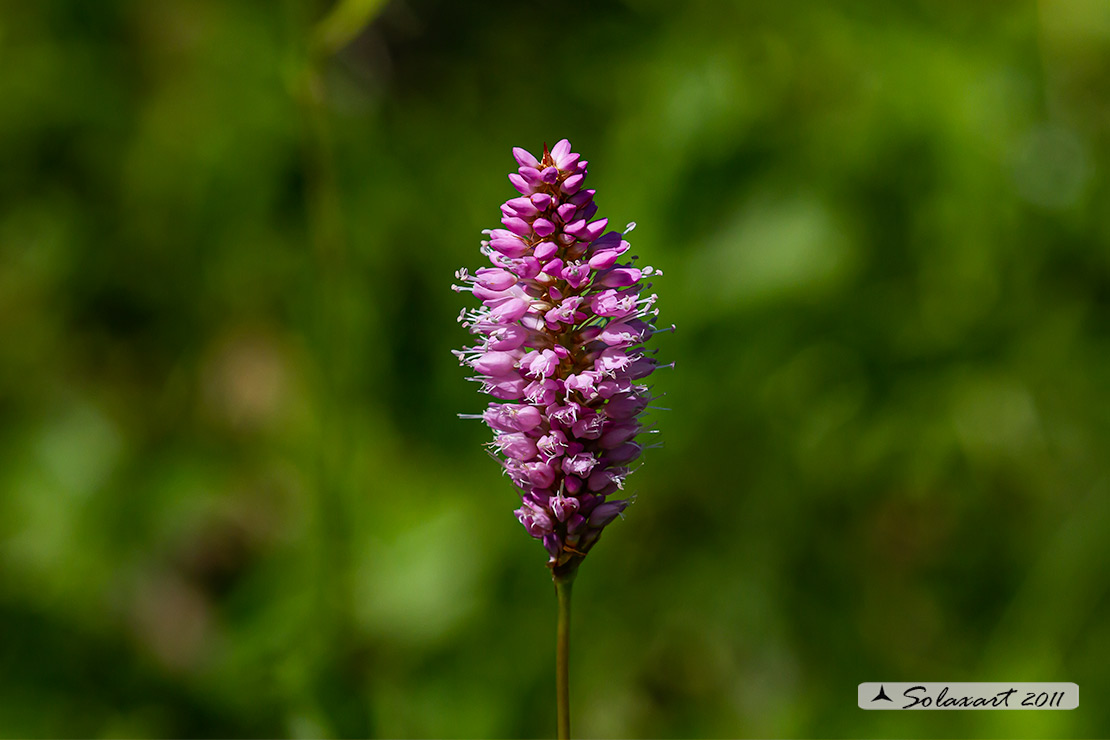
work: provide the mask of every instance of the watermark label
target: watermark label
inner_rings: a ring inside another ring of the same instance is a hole
[[[869,710],[897,710],[912,709],[937,710],[1068,710],[1077,708],[1079,699],[1078,685],[1074,683],[1027,682],[1019,683],[984,682],[867,682],[858,685],[858,707]]]

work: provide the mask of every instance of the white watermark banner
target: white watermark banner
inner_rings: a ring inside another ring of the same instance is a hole
[[[1079,696],[1078,685],[1074,683],[1027,682],[1017,683],[988,682],[867,682],[858,685],[858,707],[869,710],[896,710],[913,709],[936,710],[1069,710],[1078,708]]]

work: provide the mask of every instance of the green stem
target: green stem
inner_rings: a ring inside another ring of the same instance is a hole
[[[556,659],[557,729],[558,740],[570,740],[569,678],[569,644],[570,610],[572,585],[576,572],[572,571],[568,574],[555,574],[554,579],[558,603]]]

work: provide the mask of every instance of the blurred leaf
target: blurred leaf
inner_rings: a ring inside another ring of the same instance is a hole
[[[325,17],[319,21],[313,29],[310,38],[310,49],[314,58],[327,57],[337,52],[353,40],[362,30],[368,26],[386,5],[387,0],[339,0],[331,9]]]

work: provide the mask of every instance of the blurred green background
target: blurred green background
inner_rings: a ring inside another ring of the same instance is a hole
[[[114,737],[534,737],[553,733],[554,596],[541,547],[514,521],[515,492],[482,450],[488,431],[454,416],[485,406],[449,352],[468,338],[453,320],[467,299],[448,290],[457,266],[479,267],[479,230],[496,226],[515,144],[535,150],[566,136],[589,161],[600,210],[616,224],[636,220],[635,251],[658,268],[661,320],[679,331],[656,338],[661,357],[678,363],[654,379],[670,410],[656,415],[664,442],[629,483],[638,500],[587,559],[575,591],[572,691],[576,733],[600,737],[1110,737],[1110,682],[1110,4],[1103,0],[940,2],[520,2],[257,0],[44,1],[2,4],[0,34],[0,735]],[[865,712],[855,708],[856,683],[876,680],[1078,682],[1081,708],[1070,712]]]

